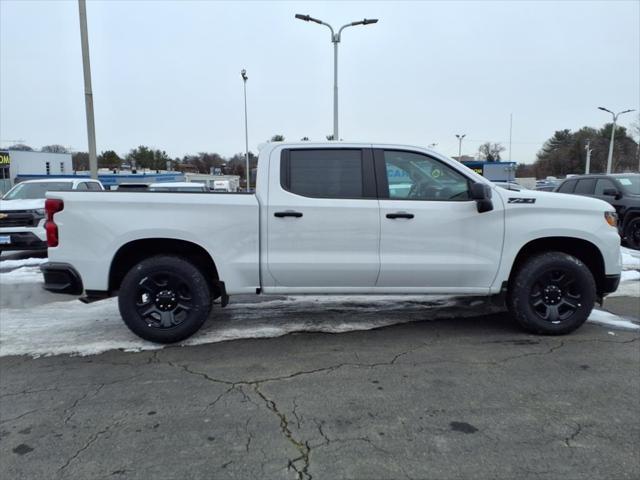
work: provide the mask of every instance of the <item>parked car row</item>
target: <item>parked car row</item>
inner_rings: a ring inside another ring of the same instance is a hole
[[[102,183],[96,180],[84,179],[52,179],[30,180],[19,183],[9,190],[2,198],[0,202],[0,251],[11,250],[46,250],[45,211],[45,196],[48,191],[100,191],[104,190]]]
[[[17,184],[4,195],[0,201],[0,251],[19,250],[29,250],[38,251],[47,249],[45,222],[45,201],[46,193],[50,191],[104,191],[104,187],[100,181],[86,178],[74,179],[58,178],[54,179],[43,179],[23,181]],[[117,191],[175,192],[190,193],[202,193],[211,191],[204,184],[183,182],[147,183],[125,183],[118,186]]]

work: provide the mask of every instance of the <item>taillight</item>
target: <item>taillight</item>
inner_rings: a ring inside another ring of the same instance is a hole
[[[45,204],[46,220],[45,227],[48,247],[55,247],[59,245],[58,228],[54,220],[54,214],[63,210],[64,206],[63,200],[57,199],[46,199]]]

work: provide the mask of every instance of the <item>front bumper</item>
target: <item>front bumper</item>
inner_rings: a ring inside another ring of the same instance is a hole
[[[602,287],[602,293],[601,291],[602,296],[605,296],[616,291],[618,287],[620,282],[621,276],[620,274],[615,274],[611,275],[606,275]]]
[[[0,231],[0,237],[9,237],[9,243],[0,243],[0,251],[19,250],[47,250],[47,242],[38,237],[34,232],[25,231],[21,232],[8,232]]]
[[[83,284],[80,276],[74,268],[70,264],[49,262],[41,265],[41,270],[44,276],[44,289],[54,293],[59,293],[75,295],[80,295],[83,291]]]

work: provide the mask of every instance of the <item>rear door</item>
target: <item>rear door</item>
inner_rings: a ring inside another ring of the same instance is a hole
[[[267,259],[268,271],[277,286],[289,291],[311,291],[318,287],[327,292],[374,286],[379,272],[379,240],[380,226],[378,201],[376,195],[372,155],[370,148],[290,148],[273,150],[270,160],[267,226]]]
[[[500,263],[504,231],[504,212],[501,200],[494,195],[494,211],[478,213],[476,202],[470,198],[470,181],[465,175],[438,159],[419,152],[387,149],[375,149],[374,154],[380,201],[381,238],[380,243],[381,268],[377,286],[420,292],[438,292],[483,293],[492,285]]]

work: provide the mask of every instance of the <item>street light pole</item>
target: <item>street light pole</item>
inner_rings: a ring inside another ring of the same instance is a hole
[[[593,150],[593,149],[590,148],[590,140],[587,140],[587,142],[585,146],[586,154],[586,163],[585,174],[589,174],[590,172],[590,164],[591,154]]]
[[[250,164],[249,160],[248,139],[248,125],[247,104],[247,100],[246,85],[248,78],[246,74],[246,70],[242,68],[241,72],[241,76],[243,80],[244,96],[244,103],[245,125],[245,150],[246,170],[245,174],[246,178],[246,191],[249,192],[250,190]]]
[[[459,152],[458,161],[461,162],[461,147],[463,138],[467,135],[465,134],[461,134],[463,135],[458,134],[454,135],[458,138],[459,144]]]
[[[333,27],[327,23],[308,15],[296,14],[294,18],[308,22],[310,21],[328,27],[331,33],[331,40],[334,45],[334,82],[333,89],[334,93],[333,98],[333,140],[338,142],[339,138],[338,100],[338,45],[341,40],[341,33],[345,28],[353,26],[374,24],[378,22],[378,19],[365,19],[343,25],[336,34]]]
[[[615,113],[603,107],[598,107],[598,109],[611,113],[613,118],[612,130],[611,135],[608,155],[607,164],[607,168],[606,173],[611,175],[612,165],[612,157],[613,153],[614,139],[616,127],[616,123],[619,115],[626,113],[633,112],[633,109],[623,111]]]
[[[87,124],[89,162],[91,178],[98,179],[97,170],[97,161],[94,114],[92,93],[88,36],[86,6],[86,0],[78,0],[81,40],[81,45],[83,64],[84,85],[85,95],[86,120]]]

